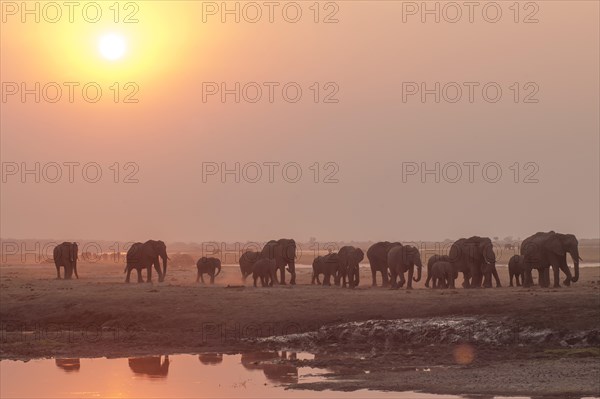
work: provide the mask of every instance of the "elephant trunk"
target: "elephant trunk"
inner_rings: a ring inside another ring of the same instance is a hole
[[[168,256],[164,255],[166,256],[162,256],[163,264],[163,278],[166,277],[167,268],[168,258],[169,260]]]
[[[217,274],[216,272],[215,277],[218,276],[221,271],[221,264],[219,264],[221,263],[217,264]]]
[[[77,258],[77,246],[76,248],[75,244],[72,244],[70,245],[69,246],[69,257],[71,262],[74,262]]]
[[[581,259],[579,255],[578,251],[573,251],[575,252],[570,253],[572,259],[574,263],[574,275],[571,279],[572,282],[577,282],[579,278],[579,262]]]
[[[417,278],[413,277],[413,279],[415,282],[419,282],[421,280],[422,272],[422,266],[418,265],[417,266]]]

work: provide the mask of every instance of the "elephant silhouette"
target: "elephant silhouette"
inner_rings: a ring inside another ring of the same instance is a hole
[[[298,383],[298,367],[289,362],[295,360],[297,355],[294,351],[288,354],[285,350],[279,354],[279,352],[266,352],[250,352],[242,354],[241,361],[243,367],[249,370],[262,370],[266,378],[270,381],[278,383]]]
[[[162,356],[143,357],[135,358],[129,358],[128,361],[130,369],[136,374],[151,378],[166,378],[168,374],[170,361],[168,355],[162,359]]]
[[[223,359],[223,354],[217,353],[204,353],[198,355],[199,360],[202,364],[207,365],[216,365],[222,363]]]
[[[55,361],[56,366],[62,369],[66,372],[80,371],[80,359],[78,358],[56,358]]]

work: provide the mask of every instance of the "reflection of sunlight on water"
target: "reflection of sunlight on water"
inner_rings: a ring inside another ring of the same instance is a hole
[[[451,395],[436,395],[412,392],[389,392],[362,390],[350,392],[295,390],[285,390],[288,383],[311,383],[324,381],[331,370],[300,366],[302,361],[314,359],[314,354],[276,351],[268,352],[250,352],[232,355],[209,353],[192,355],[149,356],[145,357],[110,359],[75,359],[35,360],[27,362],[13,361],[0,361],[0,373],[2,377],[0,388],[0,398],[88,398],[106,397],[119,398],[145,398],[154,397],[177,398],[276,398],[280,397],[309,398],[387,398],[410,399],[456,399],[460,397]],[[65,372],[64,367],[75,367],[79,365],[78,372]]]

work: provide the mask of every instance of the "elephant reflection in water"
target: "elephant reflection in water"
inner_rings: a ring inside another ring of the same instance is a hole
[[[298,368],[289,362],[297,359],[297,354],[293,352],[288,353],[284,351],[282,352],[251,352],[242,354],[241,359],[243,367],[249,370],[262,370],[266,378],[271,381],[281,383],[298,383]]]
[[[158,356],[134,358],[129,358],[128,360],[130,369],[136,374],[137,374],[152,378],[165,378],[168,374],[170,361],[167,354],[162,361],[162,356]]]
[[[80,359],[78,358],[64,358],[60,359],[58,357],[55,361],[56,366],[62,369],[66,372],[80,371]]]
[[[217,353],[204,353],[198,355],[199,360],[202,364],[207,365],[216,365],[222,363],[223,359],[223,354]]]

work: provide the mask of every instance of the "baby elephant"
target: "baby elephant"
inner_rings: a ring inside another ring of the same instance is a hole
[[[221,269],[221,262],[219,259],[212,257],[201,257],[197,262],[197,276],[196,283],[201,279],[202,283],[205,283],[203,276],[203,274],[208,274],[210,277],[210,284],[214,284],[214,280],[216,276],[220,273]],[[215,274],[215,269],[218,269],[217,273]]]
[[[458,276],[458,274],[451,262],[445,261],[437,261],[432,265],[431,274],[432,276],[433,288],[455,288],[455,280]]]
[[[520,279],[523,283],[524,275],[524,257],[520,255],[515,255],[510,258],[508,265],[509,277],[510,282],[509,286],[513,287],[513,276],[516,282],[516,286],[521,286]]]
[[[267,259],[263,258],[254,263],[252,271],[254,283],[254,287],[257,287],[257,280],[260,278],[263,287],[268,286],[273,286],[274,282],[277,282],[276,273],[277,269],[276,267],[276,263],[274,259]]]

